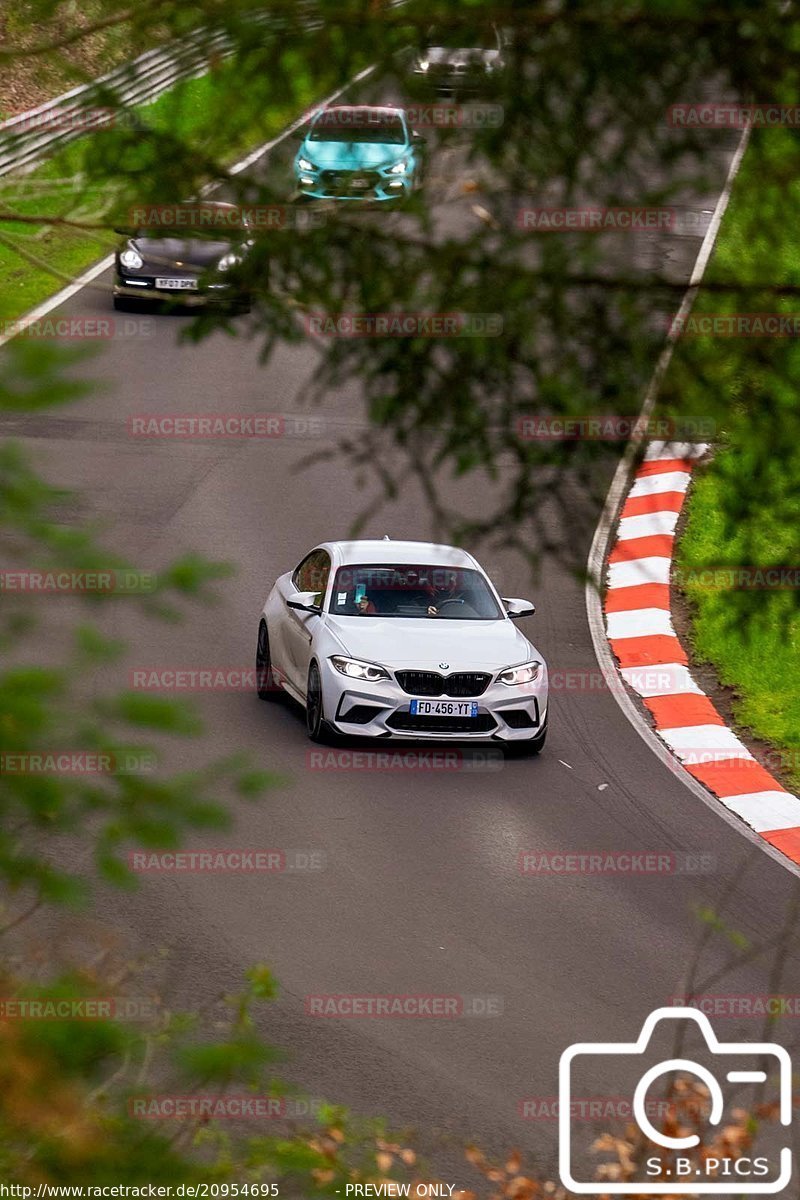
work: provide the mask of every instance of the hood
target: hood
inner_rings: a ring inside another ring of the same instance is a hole
[[[329,626],[344,646],[348,655],[395,668],[408,667],[434,671],[497,670],[540,656],[511,620],[483,621],[463,621],[420,618],[388,618],[359,616],[355,617],[328,617]],[[442,662],[449,663],[449,668],[439,667]]]
[[[205,239],[177,238],[158,238],[143,236],[131,239],[129,245],[136,249],[145,260],[164,266],[175,266],[179,263],[185,266],[201,269],[212,267],[231,249],[231,242]]]
[[[500,57],[498,50],[478,48],[462,48],[430,47],[420,56],[434,65],[454,67],[484,67],[492,64],[497,65]]]
[[[409,145],[345,141],[315,141],[305,140],[299,155],[305,158],[319,168],[338,170],[354,170],[375,167],[393,163],[409,152]]]

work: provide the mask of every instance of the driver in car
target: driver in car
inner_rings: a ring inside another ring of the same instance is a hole
[[[426,615],[435,617],[440,615],[440,610],[448,605],[453,606],[464,603],[464,598],[458,586],[458,577],[455,572],[448,576],[447,582],[439,585],[432,583],[428,586],[429,600]]]
[[[365,593],[359,599],[356,606],[359,614],[366,615],[375,615],[377,610],[374,604]]]

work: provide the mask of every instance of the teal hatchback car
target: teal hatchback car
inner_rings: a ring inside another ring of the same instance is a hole
[[[409,127],[406,113],[400,107],[363,106],[330,106],[316,113],[298,151],[294,163],[297,190],[301,196],[321,200],[353,200],[386,202],[407,198],[420,186],[424,172],[426,139]]]

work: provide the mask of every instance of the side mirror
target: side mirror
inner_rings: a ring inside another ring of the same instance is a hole
[[[316,600],[320,593],[311,591],[307,592],[294,592],[287,598],[286,603],[287,607],[295,610],[308,612],[317,615],[321,614],[322,610],[321,605],[317,604]]]
[[[411,139],[414,144],[427,144],[427,139],[424,135],[417,131],[412,131]]]
[[[506,608],[508,616],[512,619],[535,615],[535,606],[529,600],[518,598],[507,598],[503,597],[502,601]]]

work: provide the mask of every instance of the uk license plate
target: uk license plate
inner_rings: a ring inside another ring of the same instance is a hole
[[[170,277],[166,278],[156,278],[156,288],[160,290],[197,290],[197,280],[189,278],[179,278]]]
[[[369,184],[368,179],[361,177],[354,177],[351,182],[354,189],[362,190],[368,188]]]
[[[410,703],[410,715],[445,716],[467,718],[476,718],[478,714],[478,703],[469,701],[431,700],[414,699]]]

